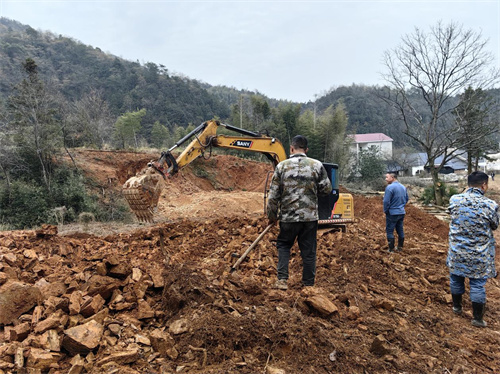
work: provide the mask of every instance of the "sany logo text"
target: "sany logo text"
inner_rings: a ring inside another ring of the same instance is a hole
[[[238,147],[247,148],[251,148],[253,141],[241,140],[235,140],[232,144],[233,146]]]

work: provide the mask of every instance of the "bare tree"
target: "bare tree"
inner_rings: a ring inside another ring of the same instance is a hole
[[[90,145],[101,149],[112,140],[113,125],[116,119],[113,118],[111,112],[107,103],[104,99],[101,91],[92,88],[88,93],[85,93],[81,99],[74,104],[76,114],[73,119],[85,145]]]
[[[37,159],[43,182],[50,192],[51,185],[52,158],[59,146],[61,138],[59,129],[57,125],[54,97],[45,87],[38,75],[38,68],[34,60],[29,58],[22,64],[27,76],[23,81],[14,88],[13,93],[8,100],[8,109],[11,119],[9,126],[14,136],[16,144],[26,155],[25,159]]]
[[[481,33],[470,30],[464,30],[462,26],[452,23],[444,25],[440,22],[426,33],[416,27],[413,34],[404,36],[399,46],[384,53],[384,64],[388,70],[384,77],[390,87],[384,100],[395,108],[404,124],[404,133],[421,147],[428,157],[427,165],[430,170],[434,185],[436,204],[442,204],[442,198],[439,186],[439,170],[470,141],[477,141],[489,135],[488,131],[475,131],[473,138],[465,139],[454,114],[459,103],[457,96],[468,87],[488,89],[499,81],[500,73],[496,68],[489,68],[494,58],[492,54],[486,50],[487,41],[482,40]],[[442,155],[442,162],[438,165],[434,164]]]

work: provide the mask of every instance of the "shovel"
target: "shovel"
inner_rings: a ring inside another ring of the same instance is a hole
[[[236,262],[231,268],[230,273],[234,272],[236,269],[246,257],[249,253],[259,242],[270,229],[275,224],[269,224],[264,230],[248,248]]]

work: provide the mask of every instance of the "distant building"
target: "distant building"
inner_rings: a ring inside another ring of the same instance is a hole
[[[353,142],[351,144],[351,152],[356,155],[356,159],[358,159],[360,151],[364,150],[368,150],[372,146],[376,147],[379,151],[381,156],[386,159],[392,158],[393,146],[392,148],[393,139],[386,135],[382,133],[370,133],[368,134],[358,134],[352,135]]]
[[[403,154],[401,157],[401,161],[405,168],[407,175],[416,175],[421,173],[425,171],[428,172],[428,167],[425,167],[428,159],[426,153],[414,153],[410,154]],[[467,166],[466,157],[456,155],[445,163],[445,164],[441,169],[439,173],[444,174],[448,174],[453,173],[462,172],[467,170]],[[443,159],[442,155],[435,160],[434,165],[439,166]]]

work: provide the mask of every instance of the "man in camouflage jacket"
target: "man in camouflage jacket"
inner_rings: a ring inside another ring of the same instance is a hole
[[[468,176],[468,188],[464,193],[451,196],[449,207],[451,218],[449,233],[449,248],[447,262],[450,272],[450,286],[453,302],[453,311],[457,314],[462,313],[462,296],[465,292],[464,279],[469,277],[470,294],[473,310],[473,316],[472,325],[479,327],[487,327],[483,319],[486,301],[485,285],[488,278],[496,277],[495,260],[495,240],[492,232],[499,226],[498,203],[484,196],[488,188],[488,175],[477,170]]]
[[[278,280],[275,287],[283,290],[287,289],[288,269],[291,248],[297,238],[303,264],[302,285],[307,286],[313,286],[315,281],[316,265],[316,254],[318,217],[318,195],[327,195],[332,192],[332,186],[325,169],[320,161],[307,157],[307,140],[304,136],[298,135],[292,139],[290,150],[290,158],[279,163],[276,168],[271,183],[267,205],[267,212],[269,220],[273,223],[279,220],[280,230],[277,240],[278,258]]]

